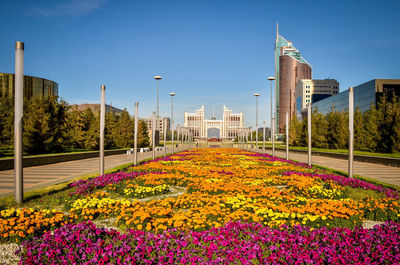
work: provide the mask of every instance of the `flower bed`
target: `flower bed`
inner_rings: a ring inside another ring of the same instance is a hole
[[[366,242],[361,242],[354,256],[348,255],[349,245],[336,245],[336,241],[357,242],[361,236],[378,238],[376,248],[381,249],[379,238],[388,239],[391,228],[397,231],[400,218],[399,194],[396,190],[387,189],[362,181],[321,173],[303,164],[236,149],[195,149],[141,164],[124,172],[100,176],[96,178],[71,184],[62,212],[54,212],[50,209],[30,209],[34,212],[44,211],[48,216],[42,217],[56,220],[55,225],[35,226],[36,221],[30,219],[31,215],[23,214],[23,221],[30,223],[31,234],[20,237],[14,233],[14,240],[28,239],[20,256],[32,257],[23,261],[37,264],[46,251],[38,253],[39,244],[53,244],[56,235],[66,242],[76,240],[76,247],[84,242],[74,234],[69,234],[68,229],[79,230],[79,236],[98,233],[101,244],[95,241],[89,244],[94,252],[83,253],[83,246],[78,255],[85,255],[90,265],[100,261],[107,245],[121,255],[115,257],[108,256],[103,262],[130,262],[155,258],[149,254],[136,255],[146,247],[136,248],[145,241],[155,247],[163,242],[167,245],[163,248],[146,249],[159,258],[171,254],[158,262],[185,262],[201,263],[205,262],[224,263],[235,261],[251,261],[254,257],[260,262],[278,262],[281,254],[294,259],[301,259],[305,262],[328,263],[361,261],[359,257],[363,251],[369,251],[368,257],[378,262],[381,257],[389,261],[400,257],[395,255],[396,248],[390,244],[384,246],[392,252],[379,256],[373,247],[368,248]],[[0,219],[0,235],[3,241],[9,240],[10,221],[15,217],[2,212]],[[80,223],[88,220],[112,222],[112,226],[128,232],[123,235],[113,231],[96,228],[92,223]],[[390,221],[380,228],[369,231],[360,227],[365,219],[379,221]],[[68,256],[68,252],[55,252],[49,248],[47,256],[62,257],[71,265],[76,258],[75,249],[71,249],[72,256]],[[217,250],[212,249],[210,256],[194,245],[194,235],[210,249],[212,241],[218,246]],[[175,240],[186,240],[188,245],[179,250],[170,250],[170,235]],[[214,241],[199,239],[217,236],[218,231],[227,235],[222,235],[226,240]],[[250,251],[246,255],[238,256],[244,246],[249,249],[258,249],[262,255]],[[299,246],[287,243],[293,238],[299,237],[305,242]],[[66,225],[52,235],[42,233]],[[227,236],[248,242],[241,246],[235,239],[231,242]],[[170,192],[177,189],[187,191],[183,194],[174,195]],[[335,245],[335,251],[324,247],[326,242]],[[241,239],[232,234],[232,229],[239,231]],[[346,252],[335,259],[339,248]],[[264,242],[257,237],[267,237],[269,241]],[[102,249],[100,255],[93,249]],[[122,242],[121,237],[130,239]],[[18,211],[26,212],[27,208]]]
[[[331,228],[311,229],[306,226],[283,226],[279,229],[274,229],[255,223],[230,222],[221,227],[200,232],[168,230],[158,235],[152,233],[133,230],[129,230],[125,235],[113,230],[97,228],[92,222],[75,225],[67,225],[32,241],[24,243],[23,250],[18,254],[22,257],[21,264],[52,264],[56,259],[58,264],[231,264],[235,263],[240,264],[398,264],[400,260],[400,227],[398,223],[388,222],[381,226],[370,230],[359,228],[353,230],[345,228]]]

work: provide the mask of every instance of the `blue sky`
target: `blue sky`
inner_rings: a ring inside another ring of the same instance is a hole
[[[116,107],[125,108],[133,114],[133,103],[138,100],[141,116],[149,116],[156,107],[156,83],[152,76],[161,74],[164,78],[160,82],[160,115],[170,115],[170,92],[175,92],[174,111],[177,122],[182,124],[184,111],[192,112],[204,103],[209,118],[214,108],[217,118],[221,118],[223,105],[227,105],[235,112],[244,111],[246,126],[255,125],[255,92],[260,93],[259,104],[259,123],[266,119],[269,127],[270,85],[265,77],[274,74],[273,50],[276,32],[276,22],[279,21],[279,33],[292,42],[306,60],[313,65],[313,79],[334,78],[339,81],[341,91],[375,78],[400,78],[400,6],[399,1],[280,1],[236,0],[80,0],[42,0],[9,1],[0,0],[0,23],[1,27],[0,44],[0,72],[14,72],[14,45],[17,40],[25,42],[25,74],[47,78],[59,82],[59,95],[69,103],[94,103],[100,100],[100,85],[106,84],[106,102]]]

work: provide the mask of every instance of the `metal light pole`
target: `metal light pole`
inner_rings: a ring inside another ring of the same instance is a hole
[[[159,80],[163,79],[162,78],[161,76],[157,75],[153,77],[157,82],[157,114],[156,112],[157,116],[159,116]]]
[[[286,114],[286,160],[289,160],[289,116],[287,111]]]
[[[152,121],[152,158],[154,161],[155,157],[155,136],[156,132],[155,134],[156,126],[156,115],[155,117],[156,112],[153,112]]]
[[[15,114],[14,121],[14,157],[15,191],[15,201],[20,205],[23,201],[23,78],[24,56],[24,43],[19,41],[15,42],[15,87],[14,110]]]
[[[165,158],[166,154],[166,136],[167,128],[166,130],[167,124],[167,118],[163,118],[163,130],[164,146],[163,155]]]
[[[178,150],[179,152],[181,147],[180,142],[180,127],[178,123],[177,125],[177,140]]]
[[[135,116],[134,133],[134,164],[136,167],[137,163],[137,151],[138,133],[138,102],[135,102]]]
[[[270,116],[271,120],[270,133],[272,144],[272,156],[276,155],[275,154],[274,137],[274,120],[273,103],[273,86],[272,84],[275,79],[275,77],[273,76],[271,76],[266,79],[270,80],[271,88],[270,105]]]
[[[254,95],[256,98],[256,148],[258,152],[258,96],[260,96],[260,94],[256,93]]]
[[[311,113],[312,109],[311,107],[311,103],[309,103],[308,108],[308,165],[311,166],[311,135],[311,117],[312,119]]]
[[[348,175],[351,179],[353,176],[353,151],[354,131],[354,88],[350,86],[349,91],[349,152],[348,171]]]
[[[173,116],[173,98],[175,95],[175,93],[169,93],[169,94],[171,97],[171,123],[172,139],[172,154],[174,154],[174,131]]]
[[[263,153],[265,153],[266,149],[266,148],[265,144],[266,146],[265,139],[266,141],[265,137],[266,131],[265,132],[266,123],[267,122],[263,121]]]
[[[253,149],[253,134],[252,127],[250,127],[250,134],[251,146],[252,151]]]
[[[100,171],[100,175],[104,175],[104,141],[105,123],[105,110],[106,112],[105,105],[105,89],[106,89],[105,85],[102,85],[101,88],[101,92],[100,119]]]

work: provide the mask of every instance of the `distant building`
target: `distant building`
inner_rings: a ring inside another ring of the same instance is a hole
[[[43,97],[44,98],[51,96],[58,96],[58,85],[56,82],[42,78],[32,76],[24,75],[23,82],[23,94],[24,98],[29,100],[35,98]],[[0,73],[0,97],[6,97],[13,98],[15,89],[15,74],[7,73]]]
[[[319,101],[334,95],[338,94],[339,90],[339,84],[337,80],[333,79],[316,80],[308,79],[301,79],[297,84],[295,88],[296,102],[296,106],[297,114],[300,114],[302,109],[306,108],[311,102],[313,104]]]
[[[374,79],[360,85],[354,87],[354,108],[358,107],[362,112],[369,110],[371,108],[371,104],[377,107],[381,97],[385,94],[390,101],[394,93],[398,97],[400,97],[400,79]],[[319,101],[312,105],[312,109],[317,108],[319,113],[321,113],[325,115],[331,111],[332,107],[334,107],[336,111],[343,111],[348,110],[349,100],[348,102],[349,91],[347,90],[335,95]]]
[[[184,127],[188,129],[195,139],[212,137],[229,139],[237,137],[240,130],[244,130],[244,121],[242,112],[238,113],[232,113],[232,110],[224,106],[223,111],[223,120],[217,120],[213,114],[212,118],[209,120],[205,120],[205,112],[204,105],[194,113],[184,112]]]
[[[78,111],[84,111],[89,108],[90,109],[91,109],[97,116],[100,111],[100,104],[86,104],[88,103],[84,104],[76,105]],[[117,115],[121,114],[124,111],[107,104],[105,105],[106,113],[112,112]]]
[[[286,116],[286,112],[288,112],[290,120],[296,113],[296,105],[295,88],[297,83],[302,79],[312,79],[312,66],[301,56],[299,51],[293,46],[291,42],[280,36],[277,27],[277,32],[275,46],[275,97],[276,127],[280,133],[284,132]]]
[[[171,130],[170,125],[170,119],[171,118],[167,117],[156,116],[156,133],[158,130],[160,137],[163,137],[164,130],[164,126],[166,126],[166,130],[169,131]],[[143,120],[145,121],[148,129],[149,139],[150,137],[150,143],[152,140],[152,130],[153,128],[152,123],[153,119],[151,115],[150,117],[142,119]],[[163,122],[163,119],[166,119],[166,122]],[[157,139],[157,134],[156,137]]]

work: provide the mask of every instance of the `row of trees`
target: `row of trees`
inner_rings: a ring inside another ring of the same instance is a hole
[[[23,135],[24,147],[24,151],[29,154],[35,154],[50,153],[77,150],[97,150],[99,147],[99,132],[100,128],[99,115],[96,115],[90,108],[83,111],[78,111],[76,106],[69,106],[66,102],[55,97],[50,97],[46,98],[39,98],[24,102],[24,130]],[[106,113],[105,140],[105,147],[109,149],[112,148],[120,148],[133,147],[134,135],[134,120],[128,113],[125,109],[119,116],[112,113]],[[2,148],[13,147],[14,125],[14,108],[12,100],[3,96],[0,100],[0,140]],[[139,121],[138,136],[138,147],[145,147],[149,145],[149,139],[147,131],[147,124],[143,121]]]
[[[357,107],[354,113],[354,150],[388,153],[400,152],[400,101],[394,96],[391,100],[387,100],[387,98],[383,96],[376,109],[373,104],[369,110],[362,113]],[[348,124],[348,111],[342,112],[338,112],[334,108],[325,116],[320,114],[316,108],[312,114],[312,146],[318,148],[341,149],[348,148],[349,129]],[[296,117],[290,121],[289,138],[289,144],[297,146],[308,146],[307,118],[302,121],[298,121]]]

